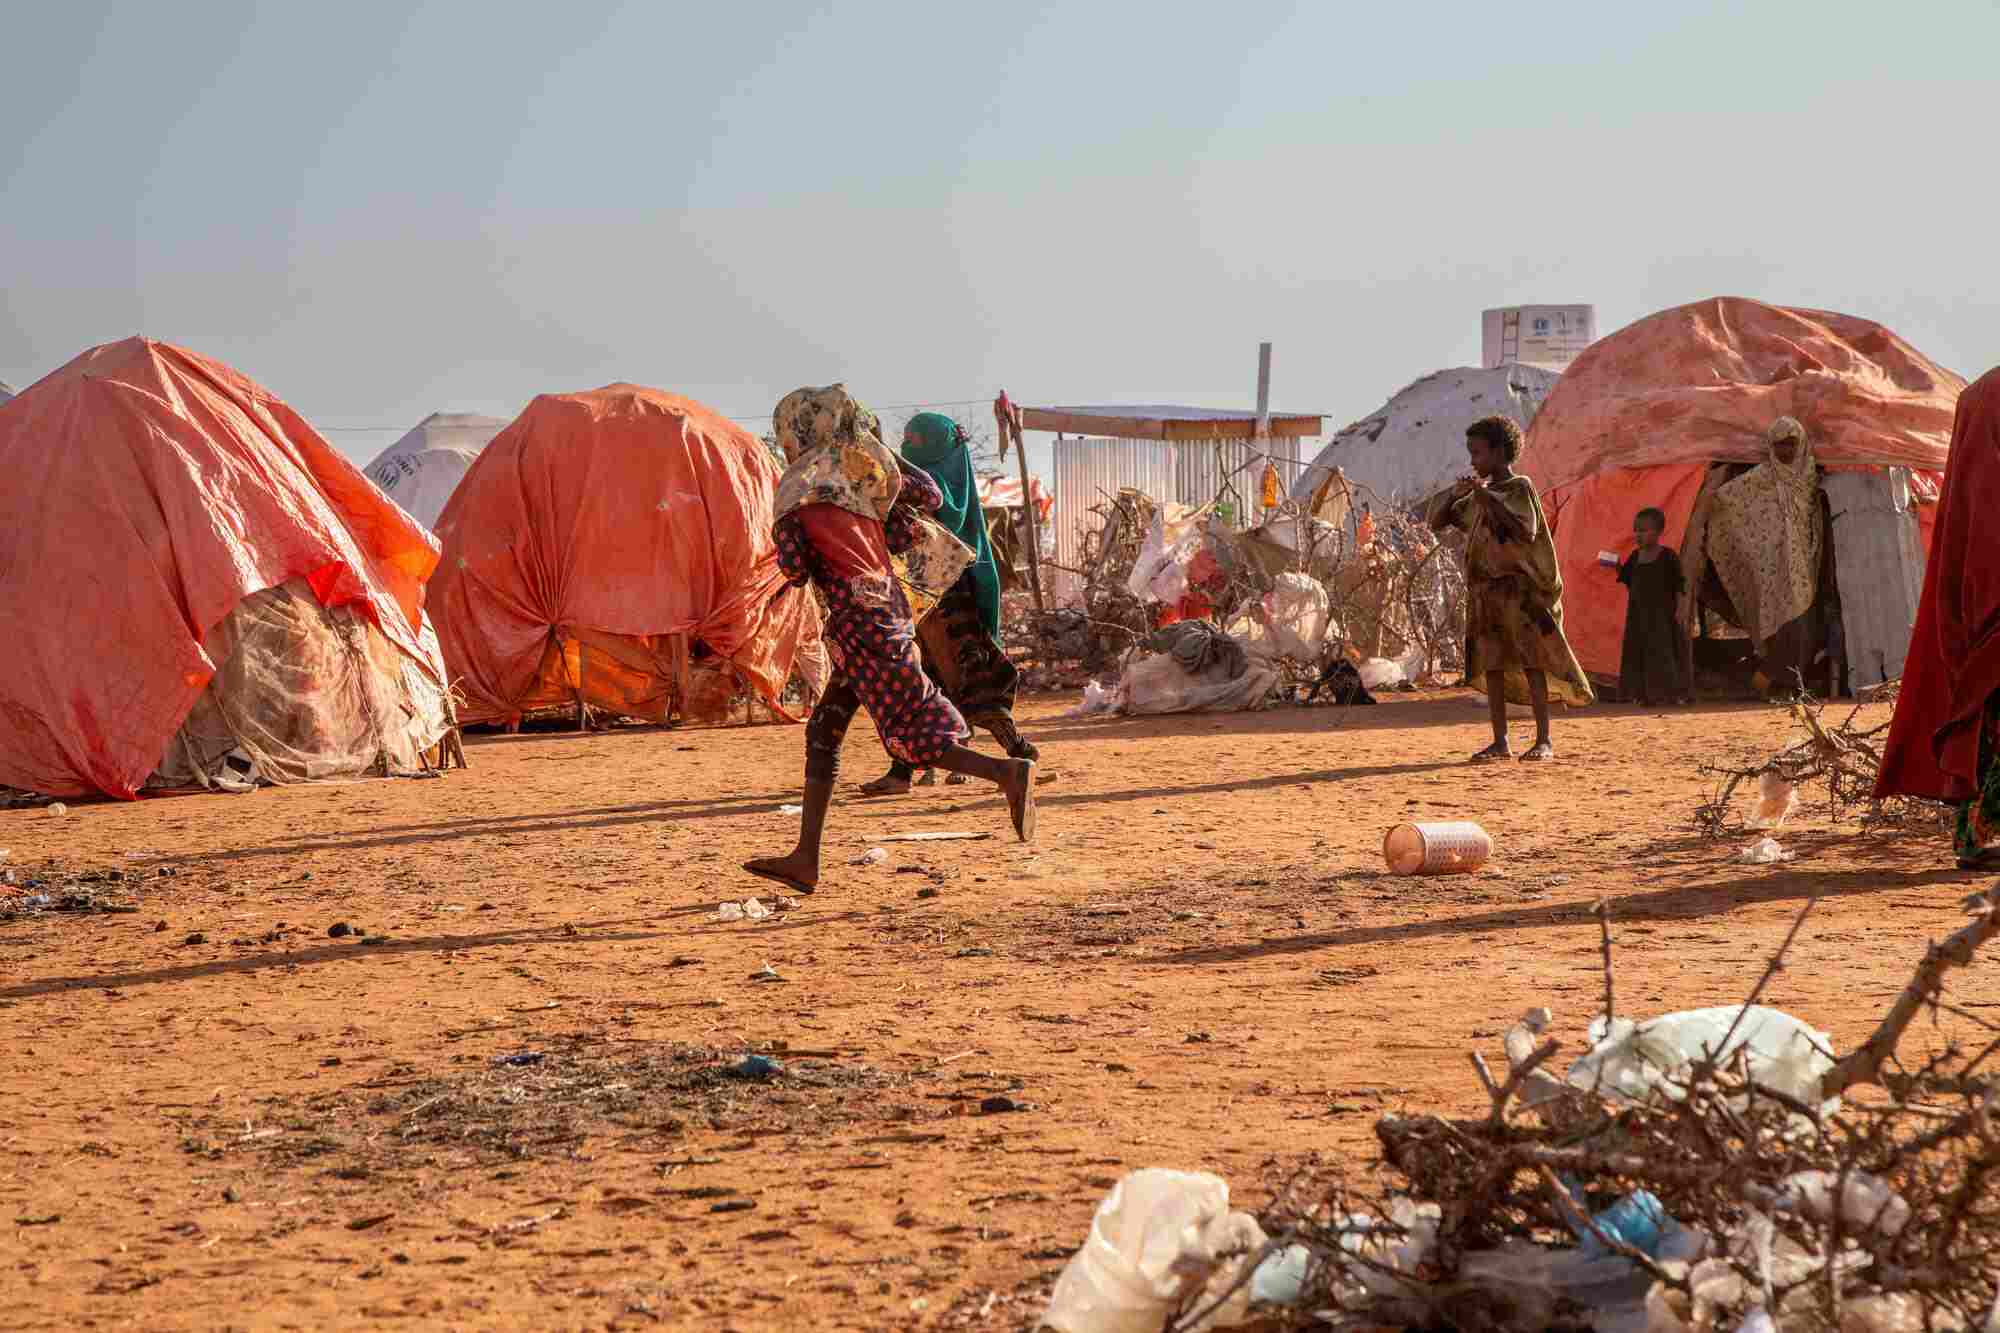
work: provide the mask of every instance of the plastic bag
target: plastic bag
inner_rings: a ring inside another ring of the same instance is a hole
[[[1821,1081],[1834,1065],[1829,1035],[1788,1014],[1763,1006],[1751,1006],[1738,1025],[1739,1005],[1706,1009],[1671,1013],[1645,1023],[1596,1017],[1588,1031],[1593,1049],[1575,1062],[1566,1077],[1571,1086],[1626,1101],[1641,1102],[1659,1096],[1677,1099],[1691,1065],[1707,1051],[1716,1050],[1727,1060],[1745,1051],[1752,1081],[1805,1102],[1821,1102]],[[1837,1097],[1824,1102],[1829,1111],[1839,1106]]]
[[[1080,704],[1064,716],[1075,718],[1089,717],[1114,712],[1116,704],[1116,696],[1114,691],[1094,680],[1087,683]]]
[[[1409,683],[1408,675],[1399,663],[1386,658],[1374,657],[1362,661],[1358,668],[1364,687],[1372,691],[1401,688]]]
[[[1309,663],[1319,661],[1332,622],[1330,598],[1323,584],[1306,574],[1291,572],[1275,576],[1273,589],[1250,611],[1228,626],[1229,632],[1249,645],[1263,645],[1272,655]]]
[[[1910,1219],[1911,1210],[1906,1200],[1881,1179],[1867,1173],[1851,1172],[1840,1190],[1839,1209],[1845,1230],[1851,1233],[1870,1228],[1892,1237],[1900,1234]],[[1835,1217],[1834,1194],[1840,1178],[1833,1172],[1816,1170],[1794,1173],[1781,1184],[1781,1194],[1800,1214],[1830,1225]]]
[[[1775,772],[1765,772],[1760,779],[1759,805],[1755,814],[1747,823],[1749,827],[1757,829],[1774,829],[1780,827],[1789,816],[1794,813],[1800,802],[1796,785],[1787,781]]]
[[[1241,1271],[1226,1261],[1259,1252],[1267,1238],[1249,1215],[1230,1211],[1228,1185],[1215,1175],[1149,1168],[1128,1173],[1100,1203],[1084,1244],[1058,1278],[1042,1323],[1060,1333],[1159,1333],[1174,1308],[1213,1279]],[[1199,1328],[1230,1328],[1246,1321],[1251,1297],[1248,1283]]]
[[[1749,864],[1773,864],[1794,860],[1794,854],[1785,850],[1775,839],[1767,836],[1741,850],[1738,857],[1739,862]]]
[[[1175,605],[1180,602],[1188,590],[1187,567],[1202,544],[1202,534],[1195,510],[1183,505],[1167,505],[1155,513],[1151,528],[1143,542],[1128,579],[1128,589],[1139,601]]]

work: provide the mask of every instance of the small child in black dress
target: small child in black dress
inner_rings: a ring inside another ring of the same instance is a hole
[[[1628,587],[1628,606],[1621,659],[1620,690],[1623,695],[1644,705],[1655,703],[1692,703],[1692,687],[1683,670],[1683,630],[1678,617],[1678,604],[1686,583],[1676,551],[1661,544],[1665,523],[1664,513],[1655,507],[1640,510],[1634,520],[1635,552],[1620,566],[1617,579]]]

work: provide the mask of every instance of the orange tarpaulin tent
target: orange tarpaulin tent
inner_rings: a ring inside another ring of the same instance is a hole
[[[0,784],[56,795],[136,796],[229,654],[211,654],[212,641],[245,599],[292,582],[323,609],[349,609],[419,667],[442,673],[422,620],[425,583],[439,559],[434,541],[287,405],[234,369],[181,348],[139,337],[90,349],[0,409],[0,639],[7,645],[6,669],[0,672]],[[296,697],[311,696],[313,682],[294,681]]]
[[[541,395],[477,457],[437,522],[445,556],[431,595],[444,655],[466,722],[516,722],[527,712],[584,703],[644,720],[722,721],[745,690],[789,718],[780,701],[795,669],[816,691],[828,674],[816,606],[806,589],[788,589],[777,566],[772,530],[777,464],[756,437],[696,401],[654,389],[618,383],[592,392]]]
[[[1593,344],[1565,371],[1532,423],[1520,465],[1541,490],[1555,538],[1564,584],[1565,630],[1581,664],[1594,675],[1613,676],[1619,668],[1625,609],[1624,589],[1597,559],[1602,550],[1623,558],[1633,550],[1632,522],[1640,507],[1658,507],[1667,515],[1666,544],[1679,547],[1711,464],[1763,462],[1765,432],[1776,417],[1790,415],[1804,424],[1819,462],[1831,472],[1898,466],[1910,468],[1932,501],[1945,463],[1956,398],[1966,382],[1873,321],[1836,313],[1779,307],[1739,298],[1715,298],[1651,315]],[[1926,549],[1936,505],[1918,506]]]

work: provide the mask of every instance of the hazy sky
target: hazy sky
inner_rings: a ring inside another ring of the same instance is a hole
[[[1478,312],[1502,303],[1594,301],[1605,332],[1661,307],[1727,293],[1878,318],[1961,374],[2000,360],[2000,178],[1992,166],[2000,106],[2000,5],[1991,0],[1708,4],[986,3],[267,3],[107,4],[68,0],[10,18],[0,121],[0,377],[22,386],[92,344],[141,332],[217,356],[265,383],[323,427],[386,426],[332,437],[362,462],[433,409],[513,414],[532,394],[627,379],[673,389],[750,419],[793,386],[842,379],[878,405],[985,398],[1004,385],[1020,400],[1250,403],[1258,339],[1276,342],[1275,407],[1355,419],[1423,372],[1478,361]]]

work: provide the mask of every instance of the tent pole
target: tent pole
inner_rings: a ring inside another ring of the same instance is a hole
[[[1039,556],[1038,516],[1033,497],[1018,408],[1012,405],[1004,391],[996,398],[995,411],[1003,452],[1010,438],[1015,447],[1023,495],[1023,506],[1026,522],[1031,588],[1034,604],[1038,617],[1046,614],[1042,589]]]

